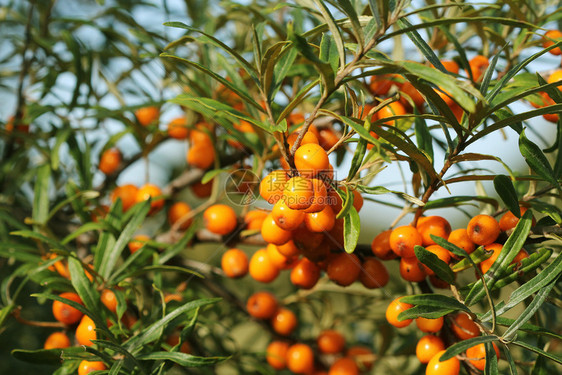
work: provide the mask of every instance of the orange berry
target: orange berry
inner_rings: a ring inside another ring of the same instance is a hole
[[[447,239],[451,243],[464,250],[469,254],[473,252],[476,248],[476,244],[469,238],[466,228],[461,228],[452,231]],[[457,257],[451,254],[455,258]]]
[[[187,119],[184,117],[179,117],[174,119],[169,122],[167,130],[169,137],[180,140],[187,139],[189,133],[189,129],[187,126]]]
[[[374,255],[379,258],[383,260],[388,260],[396,258],[397,254],[391,249],[390,244],[390,236],[392,231],[393,230],[389,229],[378,234],[373,240],[371,244],[371,248]]]
[[[264,220],[262,224],[261,230],[261,234],[264,240],[268,243],[272,243],[276,245],[282,245],[286,243],[291,239],[293,235],[291,231],[284,230],[278,226],[270,212]]]
[[[416,346],[416,355],[418,359],[421,363],[428,363],[431,359],[436,354],[441,351],[445,350],[445,346],[441,338],[437,336],[433,335],[424,335],[418,342]]]
[[[293,240],[289,240],[289,241],[282,245],[277,245],[277,250],[282,254],[287,257],[296,257],[300,255],[300,251],[295,244]]]
[[[399,256],[406,258],[410,258],[415,257],[414,247],[417,245],[421,246],[423,241],[422,237],[419,233],[415,227],[409,225],[405,225],[393,229],[390,235],[389,242],[391,249]]]
[[[230,206],[223,204],[215,204],[205,210],[203,216],[207,230],[213,233],[221,235],[225,235],[230,233],[236,229],[237,225],[237,217],[235,212]]]
[[[480,343],[466,350],[466,356],[469,360],[471,364],[479,370],[484,371],[486,363],[486,349],[484,343]],[[498,359],[499,359],[499,350],[495,343],[492,342],[493,348],[495,352]]]
[[[327,274],[330,280],[341,286],[348,286],[358,279],[361,272],[360,261],[358,257],[354,254],[340,253],[331,258],[327,266]]]
[[[451,257],[449,251],[442,247],[438,245],[431,245],[426,247],[426,250],[436,255],[439,259],[448,264],[449,264]],[[427,275],[434,275],[434,272],[428,267],[422,264],[422,266],[424,270]]]
[[[273,317],[278,308],[278,304],[276,299],[274,295],[268,292],[263,291],[261,292],[257,292],[250,296],[247,302],[246,308],[249,314],[255,318],[260,319],[269,319]]]
[[[489,65],[489,61],[487,57],[481,55],[477,55],[469,61],[470,68],[474,82],[479,82],[482,80],[483,76]]]
[[[483,261],[479,264],[481,271],[484,274],[488,271],[495,262],[499,256],[500,253],[503,247],[503,245],[497,243],[493,243],[485,246],[483,247],[488,251],[493,251],[492,255],[488,258]]]
[[[412,323],[412,319],[408,319],[400,321],[398,319],[398,315],[402,312],[414,306],[413,305],[401,302],[400,303],[400,297],[393,300],[389,305],[386,310],[385,316],[387,321],[392,325],[398,328],[402,328],[407,326]]]
[[[349,348],[346,353],[346,356],[352,358],[360,365],[361,369],[367,370],[367,371],[371,369],[374,362],[375,358],[372,352],[369,348],[362,346],[357,346],[357,345]]]
[[[423,246],[432,245],[436,243],[430,236],[433,235],[447,239],[451,232],[451,226],[449,222],[444,218],[440,216],[430,216],[419,218],[416,227],[422,238],[422,242]]]
[[[290,310],[281,306],[274,314],[271,320],[271,324],[274,331],[280,335],[287,336],[291,334],[297,326],[298,322],[296,315]]]
[[[234,278],[239,278],[245,276],[248,272],[249,265],[248,258],[245,252],[239,249],[234,248],[226,251],[223,255],[221,259],[221,268],[225,273],[227,277]]]
[[[66,334],[62,332],[54,332],[49,335],[45,341],[44,345],[44,349],[48,350],[49,349],[61,349],[66,348],[71,346],[71,344],[70,340]]]
[[[429,278],[429,280],[432,286],[436,288],[443,289],[449,289],[450,285],[450,284],[442,280],[436,276],[434,275],[430,275]],[[455,276],[456,278],[456,273]]]
[[[499,220],[499,224],[501,231],[508,231],[514,228],[518,224],[519,220],[519,218],[514,215],[511,211],[507,211]],[[520,209],[520,215],[522,216],[527,210],[527,208],[521,206]],[[533,220],[533,226],[534,224],[534,218]]]
[[[473,217],[469,222],[467,226],[467,232],[468,236],[475,244],[480,245],[487,245],[492,243],[496,240],[500,233],[500,228],[499,224],[496,219],[489,215],[485,215],[481,214]]]
[[[337,144],[340,138],[332,129],[329,128],[319,129],[319,143],[323,149],[324,148],[327,152],[329,150]]]
[[[131,207],[135,205],[136,201],[136,197],[138,190],[137,186],[130,184],[119,186],[115,188],[111,195],[112,202],[114,202],[119,198],[122,203],[122,208],[123,212],[128,211]]]
[[[120,150],[115,148],[111,148],[104,151],[100,157],[99,168],[100,171],[107,175],[114,173],[118,169],[120,165],[122,160],[122,156]]]
[[[359,278],[360,282],[367,288],[372,289],[376,288],[380,288],[384,286],[388,283],[389,279],[389,274],[386,268],[382,262],[377,259],[373,257],[367,257],[362,264],[361,272]]]
[[[314,194],[314,187],[311,180],[307,178],[301,177],[292,177],[287,183],[284,190],[284,198],[285,202],[289,208],[296,210],[303,210],[309,208],[313,202]]]
[[[378,119],[382,119],[387,118],[393,116],[403,115],[407,113],[403,105],[399,101],[395,101],[390,103],[379,110],[377,114]],[[395,126],[398,124],[398,120],[390,120],[383,123],[390,126]]]
[[[545,33],[542,44],[543,48],[547,48],[551,46],[557,42],[559,42],[559,39],[562,39],[562,33],[558,30],[550,30]],[[562,51],[559,46],[555,48],[550,50],[549,52],[554,55],[561,55]]]
[[[249,272],[251,277],[257,281],[265,283],[269,283],[276,279],[280,271],[271,260],[268,254],[266,249],[260,249],[253,254],[250,260],[249,265]]]
[[[400,91],[410,97],[414,103],[416,107],[421,108],[425,102],[425,99],[421,93],[408,81],[407,81],[402,84],[401,89]],[[403,105],[409,105],[409,101],[405,98],[401,98],[401,101]]]
[[[84,315],[81,320],[79,325],[77,326],[75,334],[76,339],[79,345],[90,346],[94,343],[90,340],[95,340],[97,337],[96,330],[95,332],[96,327],[94,323],[91,318],[86,315]]]
[[[117,299],[115,293],[110,289],[104,289],[101,293],[100,299],[103,304],[112,312],[115,313],[117,308]]]
[[[345,339],[343,335],[337,331],[333,330],[323,330],[319,335],[317,339],[317,344],[319,349],[321,353],[330,354],[334,354],[342,352],[345,346]]]
[[[407,281],[414,282],[420,282],[424,280],[427,275],[425,271],[424,265],[420,263],[415,256],[411,258],[401,258],[399,268],[400,274],[403,279]]]
[[[152,184],[144,184],[137,192],[135,201],[138,203],[151,199],[150,208],[149,214],[153,214],[160,210],[164,205],[165,201],[163,197],[162,198],[162,193],[161,189],[157,186]]]
[[[419,317],[415,319],[417,327],[423,332],[429,333],[433,333],[438,332],[440,331],[444,323],[444,319],[445,318],[441,317],[434,319],[430,319],[422,317]]]
[[[200,142],[198,143],[193,143],[189,149],[186,158],[187,163],[192,166],[201,169],[207,169],[211,167],[214,163],[215,159],[215,150],[211,142]]]
[[[290,275],[290,279],[293,284],[298,287],[304,289],[310,289],[315,286],[318,281],[320,277],[321,271],[320,267],[315,263],[306,258],[301,258],[296,264],[291,271]]]
[[[154,123],[158,120],[159,116],[159,110],[157,107],[153,106],[148,106],[150,107],[146,107],[140,108],[135,111],[135,115],[138,121],[142,126],[146,126],[150,125]]]
[[[271,215],[275,221],[276,224],[282,229],[290,231],[295,229],[304,221],[306,213],[302,210],[298,210],[292,209],[286,204],[284,199],[280,199],[275,204],[271,212]]]
[[[78,370],[78,375],[86,375],[94,371],[99,371],[106,370],[107,368],[103,362],[99,361],[92,361],[82,360],[79,365]]]
[[[61,276],[67,279],[70,279],[70,272],[68,266],[68,264],[66,260],[59,260],[53,264],[53,268],[48,268],[52,271],[55,271]],[[57,258],[57,254],[53,253],[49,255],[49,259],[53,259]]]
[[[348,357],[344,357],[335,361],[330,368],[329,375],[355,375],[359,374],[359,370],[357,365],[353,359]]]
[[[296,374],[306,374],[311,373],[314,369],[314,353],[312,349],[307,344],[297,343],[291,346],[290,346],[287,352],[287,366],[289,370]]]
[[[144,246],[147,242],[151,240],[151,238],[147,235],[140,234],[133,237],[133,240],[128,243],[128,247],[132,255],[134,253]]]
[[[301,141],[300,146],[307,144],[319,144],[319,141],[317,137],[313,132],[309,131],[307,131],[303,137]],[[287,141],[289,148],[289,150],[291,150],[300,133],[300,131],[296,131],[287,137]]]
[[[251,210],[245,215],[244,220],[244,221],[246,225],[246,229],[251,230],[261,230],[261,227],[264,220],[267,216],[269,214],[265,211],[261,210]]]
[[[81,311],[63,302],[57,301],[53,301],[52,310],[54,316],[56,320],[67,325],[71,325],[77,322],[82,318],[83,314]],[[71,292],[60,293],[59,297],[67,299],[83,305],[82,301],[78,294]]]
[[[472,320],[468,314],[463,312],[453,315],[452,321],[451,328],[453,332],[459,339],[464,340],[475,337],[480,336],[480,331],[476,323]]]
[[[333,228],[335,224],[336,216],[330,206],[326,206],[321,212],[307,213],[305,215],[304,222],[308,230],[312,232],[325,232],[329,231]]]
[[[312,198],[311,205],[303,211],[307,213],[313,213],[322,211],[328,204],[328,191],[326,185],[323,180],[314,178],[311,181],[313,188],[314,193]]]
[[[374,96],[385,96],[390,90],[392,86],[397,84],[393,78],[397,75],[389,74],[382,74],[380,75],[373,75],[370,80],[369,87],[370,92]]]
[[[321,172],[329,169],[329,159],[326,151],[318,144],[311,143],[309,144],[301,145],[296,151],[294,157],[294,163],[301,176],[311,178],[317,175]]]
[[[181,339],[180,333],[176,331],[177,332],[173,332],[166,340],[166,343],[172,347],[176,346],[180,343]],[[181,353],[189,354],[191,353],[191,349],[188,342],[184,341],[181,345],[179,349]]]
[[[271,172],[265,177],[261,181],[259,186],[259,190],[261,197],[271,204],[275,204],[283,195],[283,192],[289,178],[284,170],[276,170]]]
[[[277,340],[272,342],[267,346],[266,353],[266,359],[269,365],[276,370],[282,370],[286,368],[286,358],[289,347],[289,343],[282,341]]]
[[[517,254],[516,256],[511,263],[514,264],[519,263],[524,259],[529,257],[529,256],[528,252],[524,249],[522,248]]]
[[[460,361],[455,357],[452,358],[446,361],[440,361],[440,359],[445,350],[440,351],[431,358],[427,366],[426,371],[426,375],[455,375],[459,374],[460,370]]]
[[[191,211],[191,207],[187,203],[181,202],[176,202],[169,208],[168,213],[168,220],[171,226],[181,221],[179,228],[182,230],[186,230],[190,225],[192,221],[191,219],[184,219]]]
[[[293,112],[287,116],[287,122],[291,125],[298,125],[304,123],[305,119],[303,113],[299,112]],[[311,129],[312,131],[312,126],[308,129]]]
[[[273,244],[268,244],[266,248],[267,253],[269,258],[274,265],[280,270],[284,270],[293,268],[295,266],[297,259],[296,257],[288,257],[279,252],[278,247]]]
[[[213,181],[215,180],[210,180],[204,184],[199,181],[191,185],[191,189],[194,195],[198,198],[207,198],[211,195],[213,186]]]
[[[447,71],[452,73],[454,74],[458,74],[460,69],[459,65],[454,61],[452,60],[444,60],[440,62],[442,63],[442,64]]]

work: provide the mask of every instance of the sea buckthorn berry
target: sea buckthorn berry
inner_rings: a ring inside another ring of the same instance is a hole
[[[181,336],[179,332],[175,331],[166,339],[166,343],[172,347],[173,347],[177,346],[180,342],[181,340]],[[184,341],[179,348],[179,352],[187,354],[191,354],[191,348],[188,342]]]
[[[274,264],[270,259],[266,249],[260,249],[253,254],[250,260],[249,265],[249,272],[251,277],[257,281],[265,283],[269,283],[276,279],[279,274],[280,270]]]
[[[444,323],[444,318],[442,317],[437,318],[433,319],[430,319],[422,317],[419,317],[415,319],[417,327],[423,332],[430,333],[435,333],[440,331]]]
[[[359,370],[357,365],[353,359],[348,357],[344,357],[336,360],[331,366],[329,371],[329,375],[354,375],[359,374]]]
[[[411,258],[401,258],[399,268],[400,274],[403,279],[407,281],[414,282],[420,282],[424,280],[427,275],[424,268],[424,265],[420,263],[415,256]]]
[[[407,81],[402,84],[400,91],[406,95],[411,98],[412,101],[417,108],[421,108],[425,102],[425,99],[421,93],[413,86],[411,82]],[[406,106],[410,105],[409,101],[405,97],[401,97],[401,103]]]
[[[99,166],[100,171],[107,175],[114,173],[118,169],[120,165],[122,160],[122,156],[120,150],[115,148],[111,148],[104,151],[101,156]]]
[[[451,226],[449,222],[444,218],[440,216],[429,216],[419,218],[416,227],[422,238],[422,242],[423,246],[433,245],[436,242],[430,237],[433,235],[447,239],[451,232]]]
[[[515,264],[519,263],[524,259],[529,257],[529,253],[524,249],[522,248],[517,254],[515,258],[512,260],[511,264]]]
[[[278,245],[277,248],[280,253],[287,257],[296,257],[300,255],[300,251],[295,244],[293,240],[291,240],[282,245]]]
[[[103,205],[96,206],[92,211],[90,217],[92,221],[92,222],[96,223],[100,220],[104,219],[109,212],[110,208],[106,205],[101,204]]]
[[[76,339],[79,345],[90,346],[94,343],[90,340],[95,340],[97,337],[96,330],[95,332],[96,327],[92,319],[86,315],[84,315],[81,320],[79,325],[77,326],[75,334]]]
[[[151,239],[148,235],[138,234],[140,235],[135,235],[131,241],[128,244],[129,251],[130,251],[132,255],[134,253],[144,246],[147,242],[151,240]]]
[[[290,231],[285,230],[279,227],[276,223],[271,213],[264,219],[261,229],[261,234],[263,238],[267,243],[271,243],[279,246],[284,244],[291,240],[294,234]]]
[[[168,212],[168,220],[171,226],[181,221],[179,228],[182,230],[186,230],[191,224],[192,220],[190,219],[184,219],[191,211],[191,207],[187,203],[181,202],[175,202],[170,208]]]
[[[545,49],[551,46],[562,39],[562,32],[558,30],[548,30],[544,35],[542,45]],[[559,46],[555,48],[551,49],[549,52],[554,55],[561,55],[562,51]]]
[[[288,336],[294,331],[297,326],[298,322],[296,315],[290,310],[281,306],[274,314],[271,320],[271,324],[274,331],[279,334],[284,336]]]
[[[469,360],[471,364],[479,370],[484,371],[486,364],[486,349],[484,343],[481,343],[469,348],[466,352],[466,356]],[[499,350],[495,343],[492,342],[493,348],[495,352],[498,359],[499,359]]]
[[[518,224],[519,220],[519,218],[514,215],[511,211],[507,211],[499,220],[499,224],[501,231],[508,231],[514,228]],[[527,210],[526,207],[521,206],[520,209],[520,213],[521,217]],[[536,223],[533,217],[532,223],[533,222],[532,226]]]
[[[162,193],[161,189],[157,186],[153,184],[145,184],[137,191],[136,198],[136,202],[139,203],[151,199],[150,205],[150,209],[149,214],[153,214],[160,210],[164,205],[165,202],[163,196],[162,198]]]
[[[223,255],[221,259],[221,268],[225,273],[227,277],[234,278],[239,278],[245,276],[248,272],[249,265],[248,258],[245,252],[239,249],[234,248],[226,251]]]
[[[343,335],[339,332],[334,330],[323,330],[317,338],[317,344],[320,352],[327,354],[333,354],[342,352],[345,346],[345,339]]]
[[[328,193],[327,188],[323,180],[314,178],[311,181],[314,191],[311,204],[308,208],[303,211],[309,213],[313,213],[322,211],[328,204]]]
[[[426,247],[426,250],[436,255],[439,259],[448,264],[449,264],[451,257],[449,251],[442,247],[438,245],[431,245]],[[434,271],[430,269],[430,268],[423,264],[422,265],[422,266],[424,270],[427,275],[434,275]]]
[[[55,300],[53,303],[52,308],[53,314],[56,320],[67,325],[71,325],[79,321],[82,317],[83,313],[77,309],[63,302]],[[83,305],[81,298],[76,293],[70,292],[66,292],[59,295],[59,297],[67,299]]]
[[[274,295],[268,292],[263,291],[261,292],[257,292],[252,295],[248,299],[246,307],[249,314],[255,318],[260,319],[269,319],[273,317],[278,308],[278,304],[276,299]]]
[[[310,179],[302,177],[292,177],[287,183],[284,190],[284,198],[285,202],[289,208],[296,210],[303,210],[311,206],[313,201],[314,193],[314,188]]]
[[[316,285],[320,277],[321,271],[319,266],[315,263],[304,257],[303,256],[296,264],[292,269],[290,275],[290,279],[293,284],[298,287],[304,289],[310,289]]]
[[[206,227],[210,232],[215,233],[221,235],[225,235],[231,233],[237,226],[237,217],[235,212],[230,206],[222,204],[217,204],[210,207],[205,210],[203,216],[205,223]]]
[[[496,219],[489,215],[485,215],[481,214],[473,217],[469,222],[467,226],[467,233],[469,237],[475,244],[480,245],[487,245],[492,243],[496,240],[500,233],[500,228],[499,224]]]
[[[66,348],[71,346],[71,344],[70,340],[66,334],[62,332],[54,332],[49,335],[45,341],[44,346],[43,348],[48,350],[49,349],[61,349]]]
[[[444,349],[433,356],[430,360],[426,368],[426,375],[455,375],[459,374],[460,370],[460,361],[455,357],[445,361],[440,361],[441,357],[445,351]]]
[[[311,143],[309,144],[301,145],[296,151],[294,157],[295,166],[299,172],[301,176],[312,178],[319,173],[329,168],[329,159],[325,150],[318,144]]]
[[[470,68],[474,82],[480,82],[483,78],[485,72],[490,64],[487,57],[481,55],[477,55],[469,61]]]
[[[492,255],[488,258],[483,261],[479,264],[481,271],[484,274],[490,269],[493,264],[497,259],[503,247],[503,245],[497,243],[493,243],[485,246],[483,247],[488,251],[493,251]]]
[[[180,140],[187,139],[189,134],[189,130],[187,126],[187,119],[184,117],[179,117],[170,121],[167,129],[168,135],[172,138]]]
[[[321,212],[307,213],[305,215],[304,222],[308,230],[315,232],[325,232],[329,231],[334,227],[336,218],[334,217],[336,216],[332,209],[327,205]]]
[[[354,359],[359,366],[361,370],[365,370],[367,371],[371,369],[375,359],[375,357],[370,349],[364,346],[357,345],[349,348],[346,353],[346,356]]]
[[[399,101],[395,101],[390,103],[379,110],[377,114],[378,119],[384,119],[393,116],[403,115],[406,114],[406,110],[403,105]],[[390,120],[383,123],[389,126],[395,126],[398,124],[398,120]]]
[[[264,220],[267,216],[269,214],[265,211],[261,210],[251,210],[245,215],[244,220],[244,221],[246,225],[246,229],[251,230],[261,230],[261,227]]]
[[[317,137],[313,132],[309,131],[307,131],[303,137],[300,144],[301,146],[307,144],[319,144],[319,141]],[[289,145],[289,150],[292,149],[292,148],[300,133],[301,132],[297,131],[293,133],[287,138],[288,147]]]
[[[296,125],[303,124],[305,120],[305,117],[303,113],[299,112],[293,112],[287,116],[287,122],[291,125]],[[316,128],[312,125],[309,129],[309,131],[313,131],[313,127]],[[300,130],[301,126],[300,128],[296,130]]]
[[[407,319],[400,321],[398,320],[398,316],[401,312],[405,311],[413,306],[413,305],[401,302],[400,303],[400,297],[392,301],[389,305],[386,310],[385,316],[387,321],[392,325],[398,328],[402,328],[407,326],[412,323],[412,319]]]
[[[382,232],[377,235],[373,240],[371,244],[371,249],[374,255],[380,259],[385,260],[395,259],[398,255],[391,249],[389,240],[392,230],[390,229]]]
[[[215,160],[215,150],[213,144],[210,142],[202,142],[198,143],[193,143],[191,147],[190,147],[186,156],[186,160],[188,164],[194,167],[205,170],[211,167]]]
[[[55,271],[61,276],[67,279],[70,279],[70,272],[69,270],[67,261],[63,259],[55,262],[52,267],[53,268],[49,267],[49,270],[54,271]],[[53,253],[49,254],[49,259],[53,259],[57,258],[57,254]]]
[[[114,202],[119,198],[122,203],[122,208],[123,212],[128,211],[131,207],[135,205],[136,201],[136,197],[138,189],[135,185],[129,184],[119,186],[114,189],[111,195],[112,202]]]
[[[195,182],[195,183],[191,185],[191,189],[194,195],[198,198],[207,198],[211,195],[213,186],[213,181],[215,180],[211,180],[203,184],[201,181]]]
[[[386,268],[382,262],[377,259],[373,257],[367,257],[363,262],[361,272],[359,278],[360,282],[367,288],[371,289],[383,287],[388,283],[389,279],[389,274]]]
[[[459,339],[464,340],[475,337],[480,336],[480,331],[477,324],[472,320],[468,314],[463,312],[453,315],[452,321],[451,328],[453,332]]]
[[[469,254],[473,252],[476,248],[476,244],[469,238],[466,228],[462,228],[451,231],[447,240],[451,243],[464,250]],[[451,255],[454,259],[458,258],[452,254]]]
[[[101,293],[100,298],[101,302],[112,312],[115,313],[117,308],[117,299],[115,293],[110,289],[104,289]]]
[[[327,266],[327,274],[330,280],[341,286],[348,286],[357,280],[361,272],[360,261],[358,257],[354,254],[340,253],[331,258]]]
[[[276,340],[271,342],[267,347],[266,352],[266,359],[269,365],[276,370],[281,370],[285,369],[287,364],[286,361],[287,352],[289,348],[289,344],[288,342]]]
[[[418,342],[416,346],[416,355],[419,361],[424,364],[429,362],[434,355],[441,351],[445,350],[445,346],[441,338],[437,336],[433,335],[424,335]]]
[[[383,96],[387,95],[393,85],[397,85],[397,82],[393,79],[397,75],[389,74],[382,74],[380,75],[375,75],[371,76],[369,85],[369,89],[372,95],[377,96]]]
[[[159,109],[154,106],[149,106],[147,107],[140,108],[135,111],[135,115],[138,121],[142,126],[146,126],[150,125],[154,123],[158,120],[159,116]]]
[[[319,143],[323,149],[324,148],[327,152],[329,150],[337,144],[340,138],[332,129],[329,128],[319,129]]]
[[[261,197],[271,204],[275,204],[283,195],[283,192],[289,178],[284,170],[275,170],[270,173],[262,179],[259,186],[259,190]]]
[[[458,64],[455,61],[451,60],[443,60],[441,62],[444,68],[449,72],[454,74],[458,74],[460,70],[460,68]]]
[[[78,370],[78,375],[86,375],[94,371],[99,371],[106,370],[107,368],[103,362],[99,361],[92,361],[82,360],[79,365]]]
[[[429,280],[432,286],[439,289],[448,289],[450,288],[450,284],[434,275],[430,275],[432,276],[429,276]],[[455,276],[456,278],[456,273]]]
[[[272,216],[276,223],[281,229],[288,230],[294,230],[304,221],[306,213],[302,210],[298,210],[292,209],[286,204],[284,199],[280,199],[274,206],[271,212],[271,216]]]
[[[410,258],[415,257],[414,247],[417,245],[422,245],[422,237],[414,226],[406,225],[393,229],[390,235],[389,242],[391,248],[397,255],[401,257]]]
[[[296,374],[306,374],[311,373],[314,369],[314,353],[310,346],[301,343],[297,343],[291,346],[290,346],[287,352],[287,368],[291,371]]]
[[[293,268],[297,262],[297,257],[288,257],[280,253],[277,246],[273,244],[268,244],[266,248],[267,253],[270,260],[279,270],[285,270]]]

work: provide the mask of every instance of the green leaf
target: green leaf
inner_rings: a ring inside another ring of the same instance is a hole
[[[496,353],[493,345],[490,341],[485,344],[485,361],[486,361],[485,365],[484,374],[487,375],[494,375],[498,374],[498,357]]]
[[[32,217],[34,222],[39,225],[44,225],[48,217],[49,209],[49,188],[51,172],[50,166],[49,164],[45,164],[37,168],[37,175],[35,185]]]
[[[284,48],[291,42],[285,41],[281,41],[274,44],[267,49],[260,63],[261,78],[261,83],[263,90],[267,95],[268,101],[272,101],[275,93],[276,85],[276,69],[277,65],[280,61],[280,56],[285,49],[285,55],[287,55],[286,51],[292,50]]]
[[[499,337],[491,335],[487,336],[480,336],[460,341],[450,346],[443,354],[440,359],[441,361],[445,361],[451,358],[464,352],[468,349],[472,347],[481,343],[494,342],[499,341]]]
[[[183,273],[203,278],[203,275],[193,270],[183,267],[178,266],[160,265],[153,265],[151,266],[147,266],[136,270],[132,270],[128,272],[121,276],[121,279],[141,275],[150,272],[176,272]]]
[[[371,186],[358,185],[357,188],[362,191],[368,194],[376,195],[385,194],[391,193],[396,195],[403,199],[419,206],[424,206],[424,202],[417,198],[408,194],[398,191],[390,190],[385,187],[381,186],[375,186],[369,187]]]
[[[510,177],[503,175],[497,175],[494,179],[493,183],[496,191],[508,209],[517,217],[521,217],[519,204],[518,197]]]
[[[455,311],[450,309],[440,307],[428,306],[421,306],[415,306],[406,310],[401,312],[398,316],[398,320],[401,321],[408,319],[414,319],[420,317],[428,319],[436,319],[451,313]]]
[[[403,29],[410,28],[410,31],[407,31],[406,34],[409,38],[420,51],[425,58],[436,68],[442,72],[447,74],[447,71],[433,51],[434,50],[430,47],[416,30],[411,28],[413,25],[405,18],[399,18],[397,23],[399,27]]]
[[[329,63],[334,73],[337,72],[339,64],[339,56],[336,45],[333,41],[333,36],[323,33],[320,45],[320,52],[319,57],[320,59]]]
[[[455,277],[454,273],[451,269],[448,264],[441,260],[438,256],[422,247],[416,245],[414,249],[417,259],[433,271],[434,271],[435,275],[441,279],[449,284],[455,284]]]
[[[18,349],[12,350],[11,355],[18,360],[39,365],[39,364],[60,366],[65,355],[78,355],[86,352],[83,346],[79,346],[75,347],[70,347],[62,349],[50,349],[28,350]]]
[[[519,140],[519,145],[520,151],[525,160],[532,170],[545,180],[552,184],[555,187],[560,190],[560,186],[554,175],[554,172],[546,157],[539,147],[525,136],[524,130],[520,135]]]
[[[359,215],[354,207],[351,207],[349,211],[347,216],[344,217],[344,248],[347,253],[353,253],[357,245],[359,239],[360,229],[360,219]]]
[[[76,238],[81,235],[88,232],[102,230],[107,228],[105,224],[102,222],[89,222],[79,227],[79,228],[72,232],[64,238],[61,242],[64,245],[68,244],[68,243]]]
[[[527,343],[520,341],[513,341],[512,344],[523,348],[528,350],[552,360],[556,362],[557,363],[562,364],[562,356],[552,353],[545,352],[545,351],[541,349]]]
[[[201,179],[201,183],[204,184],[208,183],[210,181],[218,175],[229,170],[228,168],[224,168],[222,169],[214,169],[206,172]]]
[[[48,245],[51,249],[56,250],[61,250],[66,252],[70,252],[63,245],[56,241],[37,232],[29,230],[21,230],[19,231],[10,232],[11,235],[18,236],[25,238],[30,238],[44,243]]]
[[[64,127],[57,132],[55,143],[51,151],[51,165],[52,169],[56,171],[59,167],[60,157],[60,150],[61,146],[65,143],[72,130],[70,127]]]
[[[336,214],[336,219],[339,219],[346,216],[353,205],[354,196],[350,190],[351,189],[342,190],[336,187],[336,193],[339,195],[343,202],[341,210],[337,213]]]
[[[400,300],[402,302],[414,305],[422,306],[435,307],[447,309],[455,311],[461,310],[466,312],[471,313],[470,309],[460,302],[454,298],[439,294],[421,294],[419,295],[413,295],[401,297]]]
[[[86,308],[91,311],[96,312],[101,311],[100,299],[100,295],[96,289],[92,284],[86,275],[81,262],[74,257],[68,257],[68,264],[71,277],[70,280],[74,288],[82,300]]]
[[[336,23],[336,22],[327,5],[324,1],[318,0],[313,0],[316,4],[325,21],[334,39],[340,60],[340,66],[345,66],[346,62],[345,57],[346,55],[344,47],[344,42],[343,37],[339,28]],[[289,38],[291,38],[291,30],[289,30]]]
[[[422,118],[417,115],[414,119],[415,132],[417,144],[419,148],[423,150],[428,156],[431,162],[433,163],[434,156],[433,147],[432,143],[433,139],[429,131],[429,127],[427,126],[426,121]]]
[[[193,367],[197,367],[206,366],[218,363],[226,360],[231,357],[221,357],[217,356],[213,357],[204,357],[187,354],[179,352],[171,352],[161,351],[159,352],[154,352],[142,355],[137,357],[140,361],[171,361],[181,366],[190,368]]]
[[[433,209],[445,207],[450,207],[454,206],[463,205],[467,202],[477,201],[489,204],[496,208],[499,206],[497,200],[486,196],[470,196],[461,195],[457,196],[449,197],[437,199],[430,201],[425,204],[425,209]]]

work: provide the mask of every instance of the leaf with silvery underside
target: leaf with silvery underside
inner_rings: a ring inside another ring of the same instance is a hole
[[[349,208],[348,214],[344,218],[344,248],[347,253],[353,253],[357,245],[359,239],[360,227],[360,219],[359,215],[353,206]]]

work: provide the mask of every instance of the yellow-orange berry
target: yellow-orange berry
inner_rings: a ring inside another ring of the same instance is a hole
[[[205,223],[206,227],[210,232],[215,233],[221,235],[225,235],[230,233],[236,228],[237,224],[237,217],[235,212],[230,206],[222,204],[217,204],[210,207],[205,210],[203,216]]]

